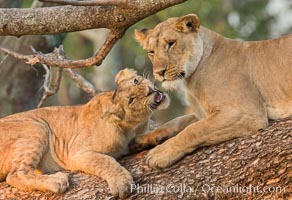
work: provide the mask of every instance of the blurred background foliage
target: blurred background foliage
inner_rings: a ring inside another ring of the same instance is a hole
[[[210,29],[226,37],[245,40],[260,40],[277,37],[292,32],[292,0],[190,0],[182,4],[169,8],[147,18],[132,26],[109,54],[101,66],[78,70],[81,74],[98,88],[104,91],[113,89],[115,87],[114,76],[119,70],[126,67],[138,70],[140,74],[151,74],[152,70],[151,63],[147,57],[146,53],[134,39],[133,29],[152,28],[160,22],[170,17],[177,17],[191,13],[196,13],[199,17],[201,21],[201,25]],[[98,30],[91,30],[73,33],[68,33],[65,39],[64,47],[68,57],[76,59],[88,57],[92,55],[104,41],[108,31],[103,28]],[[87,102],[89,97],[64,75],[58,95],[49,98],[45,106],[58,105],[69,105]],[[164,122],[184,113],[188,109],[181,97],[181,92],[169,92],[171,96],[172,102],[170,108],[155,115],[156,119],[160,122]],[[30,7],[33,1],[31,0],[25,0],[22,7]]]

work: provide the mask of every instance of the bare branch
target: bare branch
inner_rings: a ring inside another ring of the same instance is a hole
[[[0,47],[0,51],[1,51],[13,57],[18,59],[25,60],[27,64],[29,64],[33,65],[39,62],[40,63],[45,64],[49,66],[54,66],[62,68],[79,68],[92,67],[90,66],[95,65],[99,66],[110,51],[119,38],[123,35],[124,31],[117,31],[115,32],[111,31],[108,36],[107,40],[105,42],[96,54],[90,58],[78,60],[70,60],[66,58],[65,59],[65,55],[62,44],[59,48],[55,48],[55,49],[52,53],[44,54],[43,53],[34,51],[34,55],[25,55],[14,52],[5,48]]]
[[[91,0],[93,1],[87,0],[80,0],[82,1],[74,0],[38,0],[41,2],[56,3],[64,5],[82,6],[119,6],[123,7],[125,6],[129,6],[128,1],[126,0]]]
[[[6,59],[8,57],[7,53],[2,59],[0,62],[0,65],[2,65],[2,64]]]
[[[58,68],[58,70],[56,73],[56,77],[54,82],[51,86],[52,78],[51,68],[44,64],[43,65],[43,66],[46,72],[43,86],[44,90],[44,93],[38,105],[39,109],[50,95],[51,96],[57,93],[58,92],[62,76],[62,68]],[[75,71],[71,69],[67,68],[68,69],[64,69],[64,71],[78,86],[81,89],[91,96],[92,96],[96,95],[99,91],[96,90],[94,86]]]
[[[31,55],[25,55],[15,52],[12,51],[8,49],[0,47],[0,51],[4,52],[4,53],[13,57],[20,60],[25,60],[26,62],[27,63],[32,65],[36,63],[38,62],[33,62],[33,61],[35,58],[35,56]]]
[[[90,66],[95,65],[99,66],[110,51],[114,45],[123,34],[125,32],[119,33],[121,32],[113,32],[111,31],[108,36],[107,40],[105,42],[96,54],[90,58],[78,60],[71,60],[64,58],[59,60],[60,56],[60,52],[62,52],[62,50],[54,51],[53,54],[43,54],[39,53],[37,56],[40,62],[51,66],[55,66],[65,68],[77,68],[92,67]]]
[[[54,82],[53,85],[51,85],[52,79],[51,71],[49,67],[47,65],[43,64],[43,66],[46,72],[45,76],[44,85],[43,83],[44,93],[41,100],[40,101],[37,107],[40,108],[48,97],[53,95],[57,93],[59,89],[60,84],[62,76],[62,68],[58,68],[57,72],[56,73],[56,77]]]
[[[92,84],[85,79],[79,74],[77,72],[73,70],[68,68],[69,69],[64,69],[64,71],[72,80],[76,82],[76,83],[79,87],[80,88],[84,91],[91,96],[93,96],[98,93],[98,92]]]

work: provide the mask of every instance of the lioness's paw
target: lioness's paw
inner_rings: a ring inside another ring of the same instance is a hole
[[[113,196],[118,196],[123,199],[129,196],[131,192],[131,185],[135,184],[131,175],[128,171],[124,170],[123,173],[115,175],[107,180],[110,190]]]
[[[136,136],[129,144],[129,150],[132,152],[138,152],[146,149],[152,146],[155,146],[151,144],[150,145],[147,137],[148,136],[143,134],[143,135]]]
[[[170,146],[164,143],[164,144],[159,145],[153,149],[149,151],[148,155],[146,157],[146,163],[152,168],[156,169],[169,167],[183,156],[184,155],[173,150],[173,147]]]
[[[47,185],[48,188],[47,189],[55,193],[64,193],[69,186],[68,175],[68,174],[60,172],[58,172],[58,173],[50,175],[48,175],[48,177],[45,181]]]
[[[159,144],[163,139],[163,135],[165,135],[165,129],[156,129],[149,133],[138,135],[130,142],[129,146],[129,150],[132,152],[138,152],[143,150],[148,149]]]

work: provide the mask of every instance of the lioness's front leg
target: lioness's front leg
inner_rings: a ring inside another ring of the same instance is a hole
[[[158,128],[148,133],[138,135],[133,139],[129,145],[130,150],[133,152],[141,151],[142,150],[155,146],[168,139],[176,135],[182,130],[189,125],[197,121],[198,121],[198,119],[194,114],[190,114],[190,115],[181,116],[174,119],[164,124]]]
[[[146,158],[146,162],[153,168],[164,168],[169,166],[180,159],[185,155],[193,151],[200,146],[204,146],[218,143],[242,136],[246,133],[265,127],[268,123],[267,119],[263,117],[254,117],[257,115],[248,115],[238,111],[233,111],[218,113],[214,113],[203,119],[190,125],[183,130],[176,136],[170,139],[164,143],[151,150],[148,154]]]
[[[70,170],[78,170],[98,176],[106,180],[109,186],[111,193],[115,196],[119,196],[120,198],[124,198],[128,196],[130,192],[130,188],[132,184],[134,184],[133,178],[129,172],[117,162],[114,158],[104,154],[98,153],[94,151],[81,151],[75,155],[70,158],[69,165]]]

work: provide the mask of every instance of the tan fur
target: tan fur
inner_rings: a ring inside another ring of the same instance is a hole
[[[131,174],[114,159],[120,157],[128,152],[128,142],[135,137],[136,133],[135,129],[146,129],[150,115],[154,109],[164,109],[170,104],[167,96],[156,108],[150,107],[154,100],[156,90],[151,82],[138,75],[132,70],[125,69],[118,73],[116,80],[118,86],[115,91],[101,93],[90,100],[87,104],[78,106],[58,107],[49,107],[16,114],[0,119],[0,180],[6,180],[8,184],[26,190],[47,190],[60,193],[65,191],[69,185],[67,174],[57,171],[64,170],[77,170],[99,176],[107,181],[113,195],[117,195],[124,198],[128,193],[129,188],[133,181]],[[50,173],[59,172],[54,174],[44,175],[35,173],[36,168],[44,173]],[[133,97],[133,101],[129,104],[129,99]],[[148,93],[152,88],[154,92]]]
[[[198,18],[194,13],[178,18],[171,18],[159,24],[152,30],[135,31],[136,40],[146,49],[153,64],[154,77],[161,82],[165,88],[177,88],[185,90],[187,100],[191,105],[194,111],[192,116],[175,119],[147,135],[143,135],[135,139],[131,145],[142,148],[148,146],[155,145],[164,138],[174,137],[150,151],[147,157],[148,164],[152,167],[163,168],[169,166],[198,147],[218,143],[238,137],[261,128],[265,128],[268,124],[268,119],[279,119],[288,117],[292,115],[292,35],[284,36],[278,39],[250,42],[243,42],[226,38],[201,26]]]

